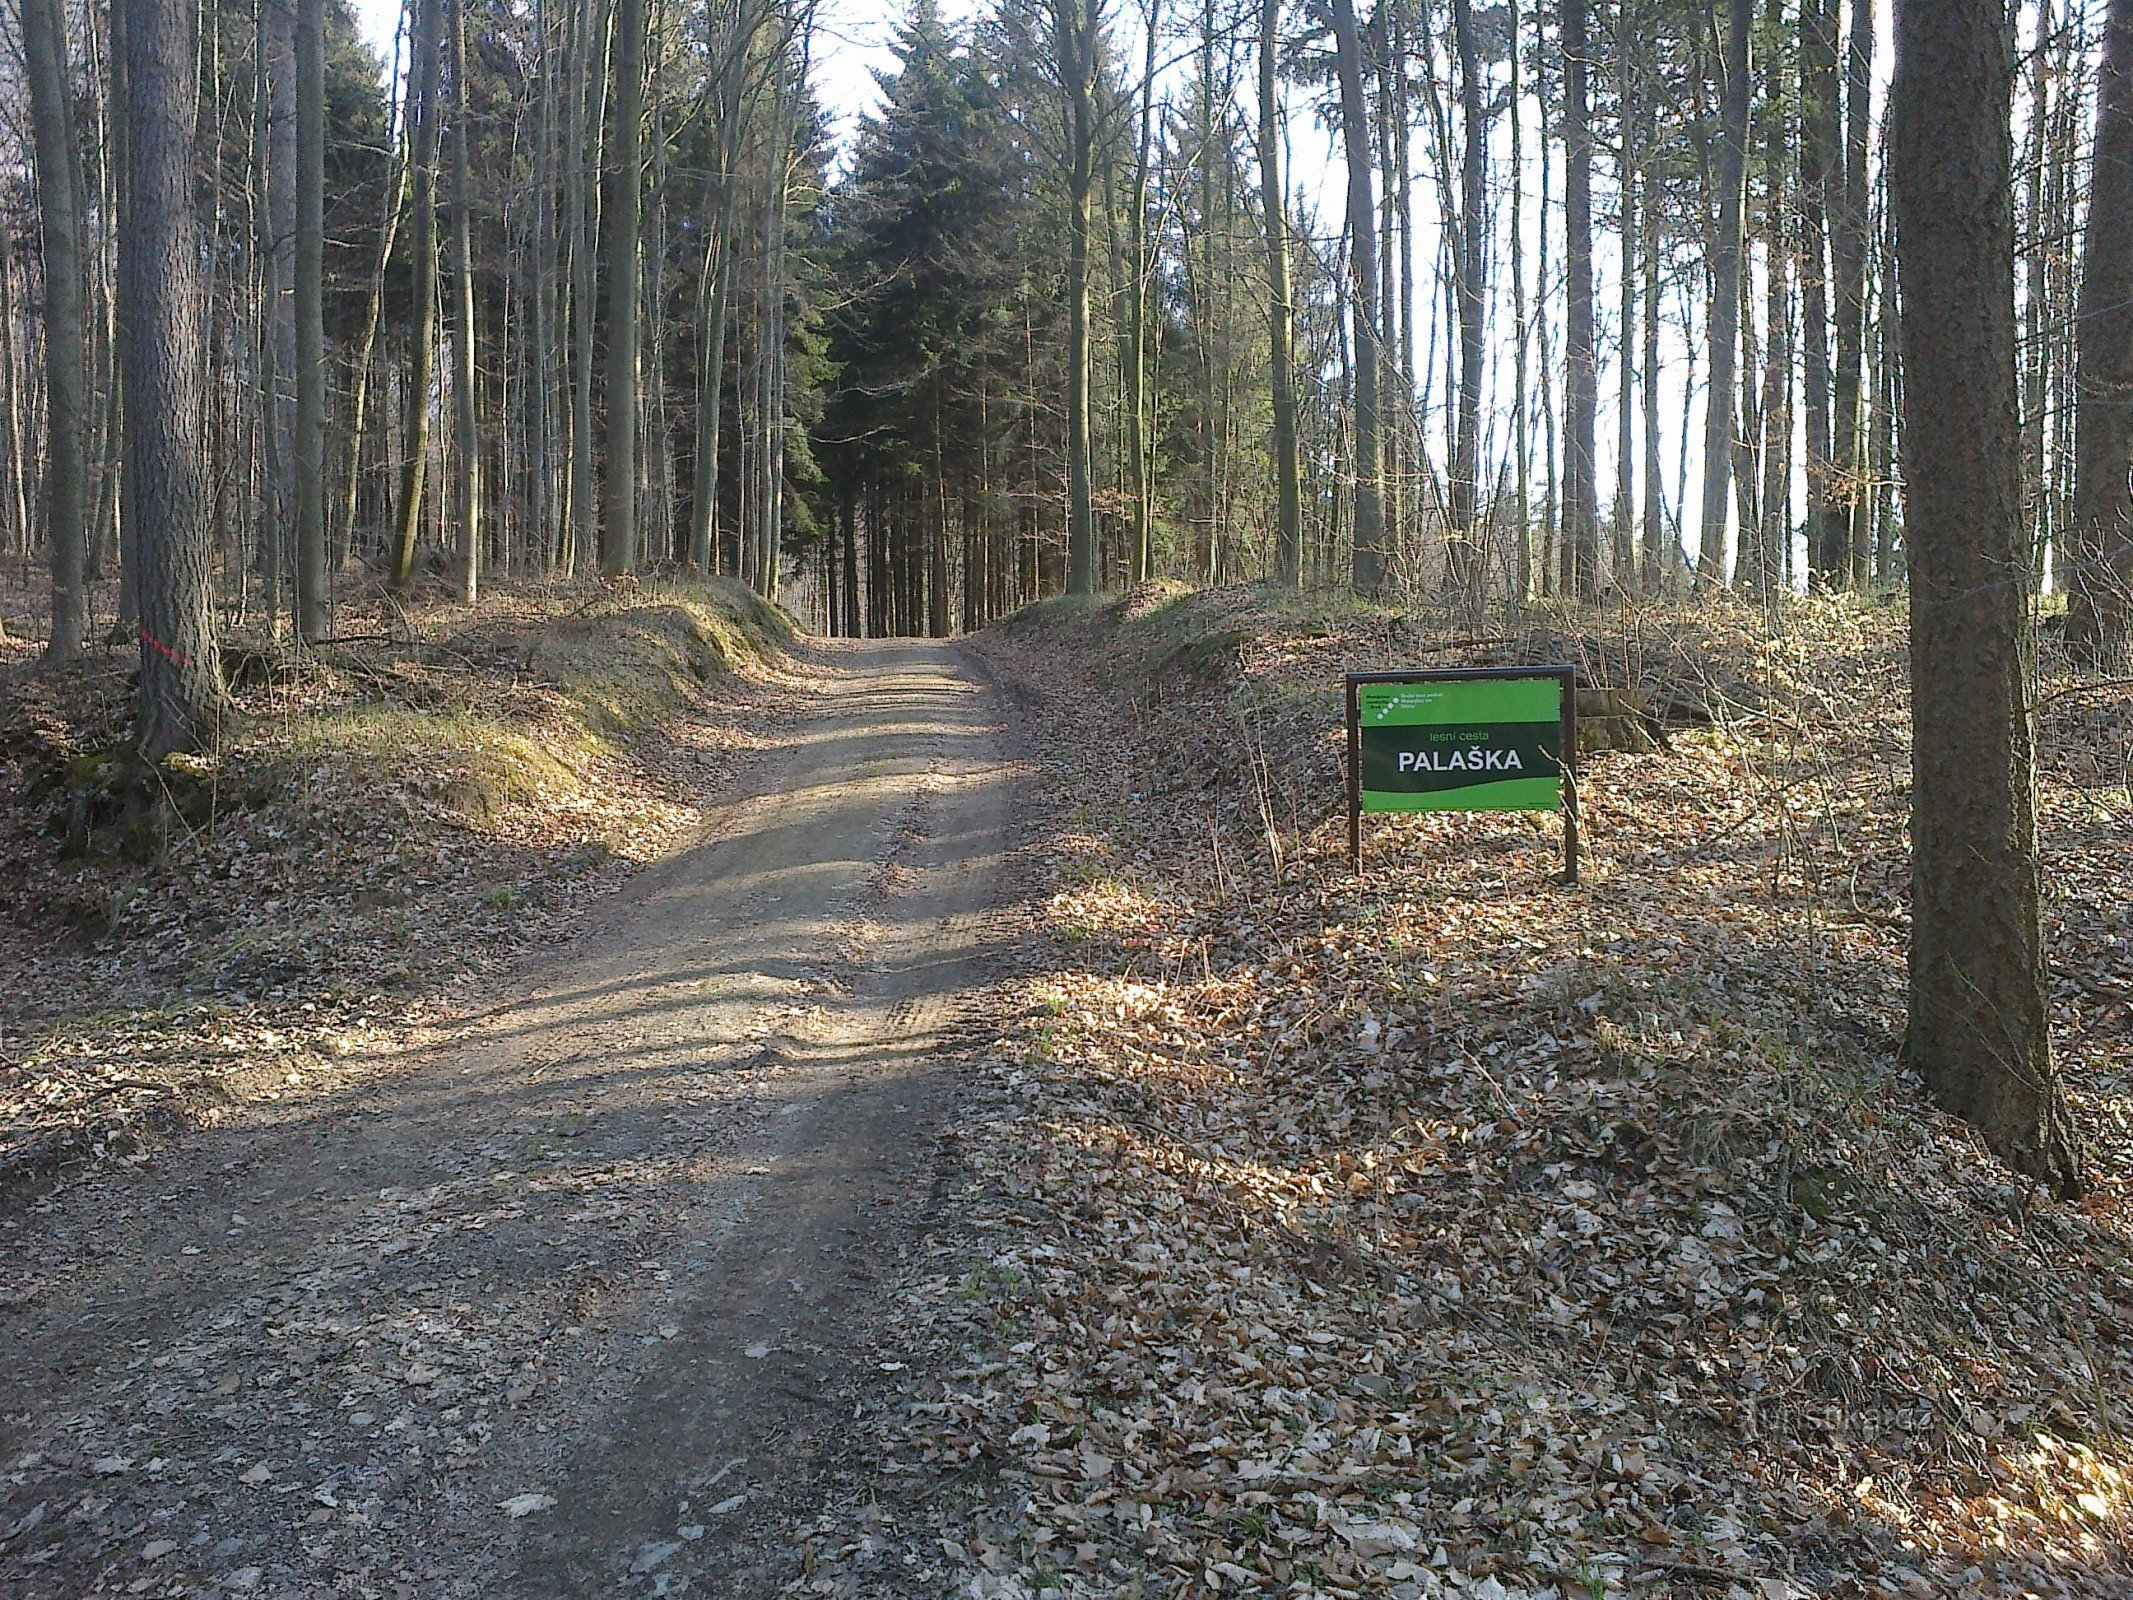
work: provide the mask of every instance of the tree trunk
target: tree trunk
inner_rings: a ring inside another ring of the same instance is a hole
[[[639,266],[642,184],[643,63],[645,39],[644,0],[618,0],[614,41],[612,159],[607,170],[608,192],[604,210],[608,303],[603,515],[600,542],[600,570],[609,577],[636,570],[640,557],[637,517],[637,430],[639,403]]]
[[[79,181],[62,0],[22,0],[23,41],[31,103],[45,295],[46,470],[44,504],[52,583],[52,624],[46,659],[58,664],[73,656],[85,642],[87,626],[83,476],[87,426],[86,373],[81,296],[83,278]]]
[[[1867,160],[1870,125],[1873,36],[1872,4],[1867,0],[1852,0],[1852,22],[1846,56],[1844,158],[1830,230],[1835,317],[1834,407],[1828,531],[1832,561],[1846,585],[1863,588],[1868,578],[1864,483],[1864,344],[1866,327],[1868,228]]]
[[[295,452],[296,323],[295,306],[296,163],[295,0],[260,0],[268,96],[264,181],[268,229],[265,279],[267,348],[265,433],[268,480],[262,524],[261,572],[267,626],[278,637],[285,598],[293,596],[290,580],[297,483]]]
[[[1770,598],[1784,581],[1792,535],[1791,519],[1793,338],[1790,288],[1793,238],[1788,192],[1787,118],[1783,109],[1784,53],[1779,47],[1784,0],[1767,0],[1764,20],[1772,46],[1764,75],[1764,181],[1765,331],[1764,388],[1760,407],[1762,430],[1761,524],[1748,548],[1739,580],[1760,598]]]
[[[1565,64],[1564,111],[1567,304],[1565,354],[1563,529],[1561,543],[1561,592],[1591,599],[1598,593],[1598,551],[1596,455],[1597,390],[1591,192],[1594,145],[1589,106],[1588,0],[1563,0],[1561,7],[1561,45]]]
[[[295,428],[293,444],[296,623],[298,638],[307,644],[328,635],[325,521],[325,371],[323,303],[325,96],[322,0],[296,0],[294,51],[295,83],[294,170],[294,290]]]
[[[1809,561],[1812,580],[1820,587],[1840,586],[1844,582],[1843,537],[1836,514],[1829,339],[1828,206],[1838,179],[1837,154],[1839,121],[1835,0],[1802,0],[1800,69],[1801,89],[1800,167],[1801,177],[1800,288],[1802,299],[1803,384],[1806,425],[1806,480]]]
[[[1746,156],[1750,122],[1752,0],[1729,0],[1721,93],[1722,136],[1718,180],[1717,236],[1713,239],[1710,326],[1711,367],[1706,398],[1702,511],[1697,577],[1700,587],[1722,588],[1726,580],[1726,532],[1734,436],[1737,359],[1739,344]]]
[[[1262,213],[1268,270],[1272,436],[1277,495],[1275,565],[1276,580],[1291,587],[1301,582],[1302,552],[1301,502],[1296,400],[1293,373],[1294,307],[1281,148],[1282,134],[1276,70],[1279,41],[1280,0],[1261,0],[1258,66],[1259,102],[1259,157]]]
[[[470,607],[479,603],[482,552],[482,505],[480,485],[480,446],[477,423],[476,309],[471,244],[468,108],[464,0],[453,0],[451,21],[454,89],[452,165],[452,210],[454,282],[457,298],[453,382],[456,451],[459,470],[459,507],[463,552],[462,601]]]
[[[1486,270],[1489,229],[1485,188],[1488,134],[1483,79],[1470,0],[1453,0],[1453,37],[1458,64],[1462,130],[1460,208],[1450,242],[1454,255],[1460,355],[1450,490],[1450,574],[1458,596],[1471,605],[1480,600],[1483,568],[1478,522],[1482,384],[1486,360]]]
[[[412,578],[420,532],[429,444],[431,395],[436,337],[435,175],[443,0],[417,0],[409,135],[411,296],[415,318],[409,336],[407,449],[389,578],[393,588],[404,588]]]
[[[1617,7],[1615,44],[1618,98],[1618,369],[1615,489],[1609,541],[1612,584],[1623,593],[1633,592],[1638,577],[1634,546],[1636,374],[1638,354],[1635,340],[1640,188],[1636,142],[1637,126],[1634,3],[1624,0]]]
[[[2110,0],[2098,97],[2092,179],[2077,323],[2078,396],[2072,585],[2068,601],[2067,638],[2076,655],[2092,663],[2122,669],[2133,640],[2133,490],[2129,490],[2129,471],[2133,471],[2133,0]]]
[[[2003,0],[1898,0],[1889,170],[1898,241],[1906,369],[1905,434],[1913,702],[1912,930],[1907,1058],[1945,1108],[1973,1123],[2005,1161],[2069,1198],[2083,1188],[2083,1155],[2052,1057],[2035,833],[2035,784],[2025,642],[2027,599],[2015,369],[2011,39]]]
[[[1530,497],[1529,380],[1529,345],[1523,223],[1524,195],[1520,29],[1520,0],[1508,0],[1510,156],[1511,172],[1509,231],[1510,270],[1514,325],[1514,404],[1513,429],[1515,518],[1512,599],[1520,606],[1534,597],[1535,566]]]
[[[407,202],[408,164],[403,156],[389,176],[384,211],[379,227],[378,249],[367,292],[363,328],[352,363],[352,393],[349,408],[348,466],[336,546],[344,559],[352,548],[358,510],[364,448],[369,427],[372,368],[382,311],[386,276],[401,216]],[[396,40],[393,75],[398,78],[399,48]],[[403,95],[403,133],[408,97]],[[412,6],[418,10],[422,0],[411,0]]]
[[[1375,594],[1384,586],[1385,570],[1381,429],[1379,392],[1383,361],[1378,334],[1378,266],[1376,258],[1376,215],[1372,192],[1371,132],[1363,87],[1361,46],[1352,0],[1332,0],[1347,171],[1347,205],[1350,240],[1350,304],[1355,346],[1353,358],[1355,471],[1352,585],[1358,594]]]
[[[572,95],[572,161],[568,224],[571,271],[572,346],[571,359],[570,543],[573,561],[593,533],[595,312],[599,177],[603,161],[608,20],[607,0],[579,7],[578,42],[572,58],[576,79]]]
[[[213,738],[224,702],[210,587],[213,542],[202,505],[202,356],[198,279],[199,248],[192,191],[196,96],[192,0],[127,0],[129,202],[119,249],[119,318],[125,330],[126,469],[130,507],[138,521],[136,594],[140,656],[136,740],[141,756],[152,764],[175,752],[201,749]]]
[[[1096,123],[1097,56],[1100,9],[1098,0],[1055,0],[1058,65],[1067,99],[1068,345],[1067,360],[1068,593],[1078,595],[1095,594],[1099,585],[1093,504],[1091,403],[1090,262]]]

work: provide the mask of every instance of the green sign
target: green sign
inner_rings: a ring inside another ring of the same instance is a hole
[[[1556,810],[1562,805],[1562,679],[1549,677],[1358,683],[1361,809],[1367,813]]]
[[[1367,813],[1561,811],[1564,816],[1564,882],[1576,883],[1578,863],[1574,668],[1552,667],[1351,674],[1347,680],[1350,842],[1356,865],[1361,868],[1361,817]]]

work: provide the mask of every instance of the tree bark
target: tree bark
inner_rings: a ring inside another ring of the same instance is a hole
[[[1721,136],[1717,229],[1712,248],[1712,294],[1710,310],[1710,370],[1706,400],[1701,528],[1697,574],[1699,587],[1715,589],[1726,584],[1726,535],[1737,399],[1736,379],[1739,344],[1746,160],[1751,104],[1751,54],[1752,0],[1729,0],[1721,91]]]
[[[1350,238],[1350,306],[1355,346],[1353,358],[1355,487],[1354,491],[1352,587],[1365,596],[1381,591],[1385,577],[1380,382],[1384,362],[1379,339],[1376,209],[1373,199],[1371,131],[1363,86],[1361,45],[1352,0],[1334,0],[1332,6],[1347,174],[1347,207]]]
[[[52,588],[48,661],[65,662],[82,648],[87,631],[86,563],[83,476],[88,419],[82,303],[83,264],[80,228],[80,193],[62,0],[22,0],[23,40],[31,104],[45,296],[46,469],[44,503]]]
[[[1489,227],[1486,198],[1487,118],[1484,109],[1482,71],[1470,0],[1453,0],[1453,41],[1458,62],[1461,115],[1461,199],[1456,226],[1452,232],[1460,351],[1450,490],[1450,573],[1456,593],[1469,604],[1479,602],[1483,569],[1478,523],[1482,384],[1486,360],[1486,270]]]
[[[295,80],[294,173],[294,292],[295,428],[293,446],[296,623],[299,640],[309,644],[328,635],[325,518],[325,372],[323,302],[325,96],[322,0],[296,0],[294,51]]]
[[[2115,669],[2124,664],[2133,638],[2133,425],[2133,0],[2110,0],[2098,94],[2093,169],[2077,323],[2076,489],[2072,520],[2075,558],[2067,614],[2067,642],[2081,659]]]
[[[417,0],[413,86],[409,135],[411,296],[415,319],[409,335],[407,450],[389,578],[393,588],[404,588],[412,577],[420,531],[430,433],[430,410],[436,337],[435,175],[443,0]]]
[[[453,59],[452,219],[454,284],[457,295],[453,384],[456,453],[458,457],[462,551],[461,598],[470,607],[478,605],[483,551],[479,437],[477,421],[476,304],[471,242],[467,64],[463,0],[451,0],[451,44]]]
[[[199,750],[213,738],[225,702],[209,587],[213,545],[202,502],[202,374],[197,235],[192,189],[196,99],[192,0],[127,0],[129,204],[119,243],[118,309],[125,336],[125,461],[129,503],[137,520],[136,596],[140,658],[135,738],[141,756],[152,764],[175,752]]]
[[[2003,0],[1898,0],[1889,172],[1898,243],[1906,368],[1905,431],[1913,716],[1912,930],[1907,1058],[1943,1107],[1973,1123],[2007,1163],[2068,1198],[2083,1188],[2083,1154],[2052,1056],[2035,834],[2035,784],[2025,642],[2027,594],[2016,390],[2012,168],[2012,43]]]
[[[1282,134],[1276,68],[1279,43],[1280,0],[1261,0],[1258,70],[1260,187],[1268,271],[1272,437],[1277,495],[1275,565],[1276,580],[1291,587],[1301,582],[1302,530],[1296,399],[1293,374],[1294,306],[1281,147]]]
[[[260,0],[268,96],[264,178],[268,227],[265,290],[267,401],[264,419],[268,481],[262,523],[261,573],[268,626],[278,637],[284,603],[292,597],[293,533],[297,492],[295,388],[297,367],[295,289],[297,130],[295,0]]]
[[[1802,328],[1809,564],[1813,581],[1822,588],[1841,586],[1844,581],[1843,534],[1836,515],[1829,340],[1828,210],[1831,192],[1838,182],[1839,112],[1837,90],[1836,0],[1802,0],[1800,69],[1801,89],[1800,165],[1801,177],[1800,284],[1803,309]]]
[[[1596,463],[1597,390],[1591,192],[1594,144],[1589,105],[1589,0],[1563,0],[1561,7],[1561,44],[1564,60],[1564,113],[1566,248],[1566,303],[1563,496],[1561,554],[1561,592],[1591,599],[1598,593],[1598,529]]]
[[[637,518],[637,432],[639,401],[639,265],[642,190],[643,73],[645,17],[643,0],[618,0],[613,59],[612,160],[607,169],[608,192],[604,212],[608,304],[603,514],[600,539],[600,570],[609,577],[636,570],[640,560]]]
[[[1827,534],[1832,562],[1847,586],[1864,587],[1869,576],[1864,493],[1864,358],[1867,302],[1868,198],[1867,158],[1870,128],[1873,28],[1871,0],[1852,0],[1852,22],[1846,51],[1844,153],[1837,202],[1832,209],[1830,235],[1834,297],[1836,359],[1833,383],[1832,456]]]
[[[1073,595],[1095,594],[1099,586],[1093,502],[1091,401],[1090,260],[1096,126],[1097,49],[1100,24],[1099,0],[1054,0],[1057,62],[1067,100],[1068,346],[1067,400],[1068,558],[1067,589]]]

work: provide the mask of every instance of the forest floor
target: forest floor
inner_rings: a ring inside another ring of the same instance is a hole
[[[2094,1159],[2095,1193],[2062,1207],[2008,1176],[1899,1069],[1908,775],[1900,614],[1875,601],[1554,616],[1472,630],[1256,588],[1039,607],[965,644],[804,645],[738,594],[700,589],[507,597],[475,628],[443,607],[343,625],[356,642],[298,678],[261,664],[236,738],[158,853],[100,795],[124,700],[116,667],[77,694],[0,661],[0,1186],[0,1592],[417,1596],[647,1594],[1037,1597],[2126,1594],[2133,1569],[2133,702],[2046,660],[2039,727],[2056,1036]],[[1344,667],[1568,658],[1614,695],[1587,766],[1585,882],[1558,887],[1553,818],[1373,819],[1358,880],[1338,808]]]
[[[1262,590],[1149,591],[1097,607],[1041,606],[977,640],[1038,745],[1048,863],[984,1059],[991,1098],[965,1136],[974,1194],[950,1259],[903,1285],[902,1325],[938,1381],[930,1398],[867,1435],[841,1507],[819,1520],[811,1548],[817,1592],[880,1595],[1905,1596],[2133,1593],[2133,695],[2051,659],[2040,681],[2041,795],[2056,1040],[2093,1158],[2093,1195],[2062,1207],[2005,1171],[1901,1069],[1908,751],[1901,607],[1882,601],[1548,615],[1477,631]],[[1343,669],[1568,660],[1616,696],[1587,727],[1584,882],[1560,888],[1557,822],[1514,815],[1367,820],[1366,873],[1350,870],[1341,798]]]

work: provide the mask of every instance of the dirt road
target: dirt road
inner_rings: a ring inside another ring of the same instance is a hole
[[[1013,779],[994,695],[953,648],[898,640],[838,652],[820,716],[800,727],[700,846],[636,881],[576,941],[535,958],[486,1007],[413,1057],[359,1061],[334,1094],[259,1104],[136,1171],[98,1175],[0,1222],[0,1594],[516,1595],[771,1594],[793,1572],[783,1530],[862,1378],[897,1359],[874,1287],[923,1220],[934,1180],[934,1134],[956,1090],[940,1037],[990,963],[987,913],[1003,876]]]

